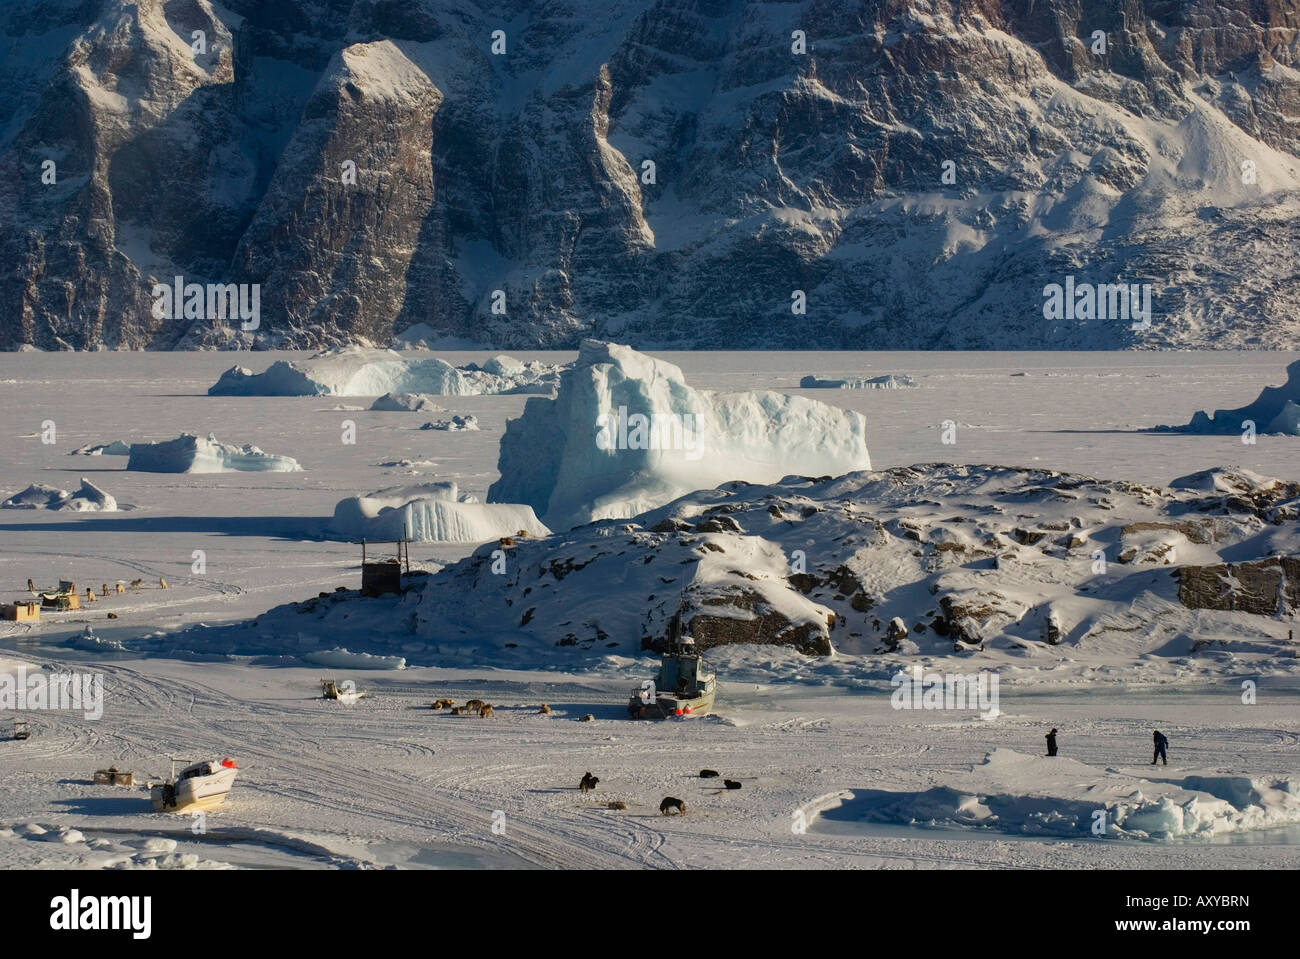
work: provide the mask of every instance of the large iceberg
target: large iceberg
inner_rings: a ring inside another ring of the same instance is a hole
[[[34,484],[0,503],[0,508],[11,509],[46,509],[83,512],[95,511],[112,512],[119,510],[115,498],[83,477],[80,488],[74,493],[54,487],[41,484]]]
[[[215,473],[241,471],[294,472],[301,471],[300,465],[291,457],[269,454],[252,445],[236,446],[222,443],[211,434],[205,439],[192,434],[184,433],[175,440],[131,445],[127,470],[163,473]]]
[[[1265,387],[1256,400],[1247,406],[1230,410],[1218,410],[1211,416],[1199,410],[1189,423],[1180,427],[1160,427],[1163,431],[1227,435],[1243,433],[1252,422],[1256,433],[1300,436],[1300,361],[1295,361],[1287,367],[1288,380],[1282,387]]]
[[[587,339],[574,366],[562,373],[555,398],[530,397],[520,418],[510,421],[501,442],[498,466],[502,477],[489,489],[488,502],[526,503],[553,529],[564,529],[598,519],[630,517],[670,502],[685,493],[735,480],[769,484],[789,474],[834,475],[870,468],[864,416],[810,399],[767,391],[724,394],[692,389],[677,366],[618,345]]]
[[[550,531],[540,523],[531,507],[517,504],[485,504],[460,494],[455,482],[441,482],[388,488],[366,495],[346,498],[337,504],[327,534],[346,540],[395,540],[405,536],[414,541],[447,542],[481,542],[524,532],[533,537],[547,536]]]
[[[549,393],[554,387],[559,368],[538,361],[524,363],[507,356],[494,357],[481,367],[471,364],[458,368],[437,357],[416,357],[390,350],[347,347],[323,352],[301,360],[276,361],[266,371],[256,374],[246,368],[236,366],[225,372],[207,392],[211,395],[276,396],[377,396],[388,393],[401,394],[469,395],[515,393]]]

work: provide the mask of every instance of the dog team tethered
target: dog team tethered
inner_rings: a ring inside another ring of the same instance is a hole
[[[229,793],[237,774],[237,765],[234,759],[227,757],[220,760],[203,761],[186,765],[177,777],[175,764],[184,760],[172,759],[172,776],[166,783],[151,785],[150,793],[154,811],[179,813],[205,810],[221,805]]]
[[[670,649],[661,656],[661,666],[655,679],[645,681],[632,692],[628,707],[630,717],[640,719],[662,719],[672,716],[695,716],[706,715],[713,709],[717,676],[713,673],[705,671],[706,667],[695,647],[693,639],[684,635],[671,642]]]

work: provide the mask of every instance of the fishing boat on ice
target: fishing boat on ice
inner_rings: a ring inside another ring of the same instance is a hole
[[[671,716],[695,716],[706,715],[713,709],[716,685],[716,675],[708,671],[691,637],[683,635],[673,640],[668,651],[662,654],[660,668],[654,680],[647,680],[632,691],[628,706],[629,716],[640,719],[662,719]]]
[[[237,773],[237,765],[234,759],[227,757],[221,760],[203,761],[186,765],[177,776],[175,765],[179,760],[173,759],[172,777],[166,782],[152,785],[150,791],[154,810],[160,812],[187,812],[205,810],[221,805],[227,797]]]
[[[340,683],[333,679],[321,679],[323,699],[333,700],[345,703],[355,703],[365,695],[362,691],[357,690],[351,680]]]

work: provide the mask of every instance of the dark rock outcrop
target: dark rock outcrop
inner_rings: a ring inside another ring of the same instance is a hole
[[[1279,612],[1300,610],[1300,557],[1271,557],[1261,560],[1210,566],[1186,566],[1179,569],[1178,599],[1187,608],[1245,612],[1260,615],[1273,615]]]
[[[975,0],[796,0],[639,0],[614,17],[596,0],[561,3],[382,0],[10,0],[1,10],[0,114],[0,348],[316,347],[387,340],[409,329],[516,347],[560,347],[617,330],[624,343],[696,347],[1081,348],[1146,346],[1287,348],[1297,340],[1293,259],[1300,232],[1291,204],[1300,183],[1300,8],[1291,0]],[[189,282],[262,284],[261,327],[248,332],[207,317],[155,318],[151,288],[180,274]],[[1070,276],[1087,283],[1152,283],[1154,317],[1144,330],[1116,318],[1044,319],[1044,287]],[[504,53],[490,49],[496,29],[505,29]]]

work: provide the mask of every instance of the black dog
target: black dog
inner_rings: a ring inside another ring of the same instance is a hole
[[[702,769],[699,774],[699,778],[715,778],[720,775],[717,771],[709,769]]]
[[[595,789],[600,778],[593,776],[588,770],[581,779],[579,788],[582,793]]]
[[[685,804],[682,800],[672,797],[665,797],[661,803],[660,808],[662,814],[667,816],[670,809],[675,807],[682,816],[685,812]]]
[[[731,790],[743,788],[740,782],[724,779],[724,785],[726,789]]]

